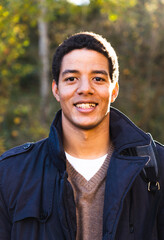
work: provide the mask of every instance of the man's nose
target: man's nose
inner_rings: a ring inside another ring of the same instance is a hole
[[[93,94],[94,92],[94,91],[91,80],[87,77],[84,77],[80,79],[77,91],[78,94]]]

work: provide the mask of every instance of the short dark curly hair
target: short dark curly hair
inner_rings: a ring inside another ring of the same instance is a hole
[[[58,83],[59,77],[62,60],[65,55],[72,51],[72,50],[85,48],[89,50],[94,50],[102,54],[106,57],[107,57],[109,64],[109,69],[110,77],[112,82],[118,81],[119,71],[117,55],[116,55],[115,51],[111,45],[106,39],[99,35],[92,32],[81,32],[73,35],[67,39],[61,44],[58,47],[53,57],[52,66],[52,72],[53,78],[56,82],[58,86]]]

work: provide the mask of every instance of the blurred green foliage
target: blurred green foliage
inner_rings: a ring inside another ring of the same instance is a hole
[[[50,61],[56,48],[67,36],[79,31],[92,31],[101,34],[109,40],[116,50],[119,57],[120,67],[120,92],[119,97],[114,105],[124,112],[140,127],[146,131],[151,132],[156,140],[163,142],[164,138],[164,133],[163,129],[164,123],[164,90],[163,86],[164,80],[164,0],[132,0],[128,1],[124,0],[90,0],[90,4],[78,6],[65,0],[46,0],[45,7],[49,10],[45,20],[49,26],[49,31]],[[46,123],[42,122],[40,109],[39,78],[38,35],[37,23],[39,15],[39,0],[2,0],[0,4],[0,64],[1,68],[0,75],[0,153],[18,144],[28,141],[35,141],[48,135],[50,125],[55,113],[60,108],[53,98],[50,90],[49,104],[47,106],[49,116]]]

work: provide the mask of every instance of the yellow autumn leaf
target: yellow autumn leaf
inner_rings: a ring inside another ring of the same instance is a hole
[[[7,17],[9,14],[8,10],[7,12],[6,10],[3,14],[4,17]]]
[[[110,14],[112,15],[109,15],[109,20],[113,22],[117,20],[118,19],[118,15],[114,14]]]
[[[19,125],[21,122],[21,118],[19,117],[15,117],[14,120],[13,120],[15,125]]]

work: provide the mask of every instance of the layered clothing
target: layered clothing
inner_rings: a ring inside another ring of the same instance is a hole
[[[49,137],[38,142],[34,143],[27,143],[12,149],[3,154],[0,158],[0,240],[74,240],[76,239],[76,208],[72,186],[68,180],[68,175],[66,169],[66,159],[62,141],[61,110],[56,115],[51,127]],[[163,189],[164,181],[164,154],[164,147],[160,144],[156,142],[156,146],[160,167],[159,177],[160,190],[154,194],[148,191],[148,183],[142,179],[141,173],[145,166],[149,160],[149,156],[138,156],[134,154],[130,154],[129,150],[141,146],[149,145],[150,141],[150,136],[137,127],[124,115],[116,109],[111,108],[110,115],[110,136],[115,149],[111,157],[106,177],[105,192],[103,206],[103,240],[164,240],[164,193]]]

